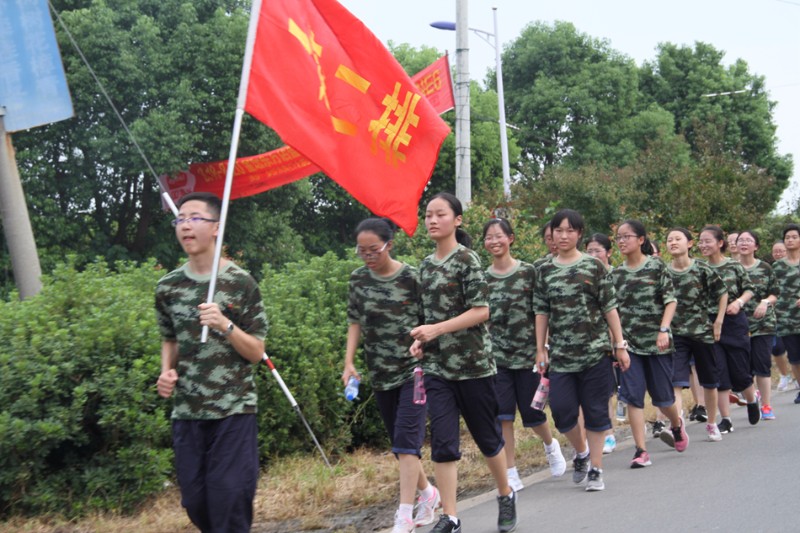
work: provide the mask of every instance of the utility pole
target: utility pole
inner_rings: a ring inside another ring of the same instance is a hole
[[[468,39],[469,30],[468,17],[468,0],[456,0],[456,79],[455,83],[456,125],[455,139],[456,145],[456,196],[465,207],[471,203],[470,116],[469,48]]]

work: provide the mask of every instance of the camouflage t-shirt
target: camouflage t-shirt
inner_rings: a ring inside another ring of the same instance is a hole
[[[614,287],[604,265],[598,260],[586,254],[582,254],[581,258],[571,264],[563,265],[554,260],[542,264],[537,273],[534,295],[534,309],[535,315],[548,315],[550,368],[557,372],[578,372],[593,366],[611,353],[611,347],[605,315],[617,306]]]
[[[408,352],[413,340],[409,332],[422,322],[419,298],[419,283],[416,269],[405,264],[389,277],[381,277],[365,266],[356,269],[350,276],[347,315],[348,322],[360,324],[363,343],[363,353],[373,388],[380,391],[392,390],[413,377],[413,369],[419,362]]]
[[[173,419],[204,420],[225,418],[232,415],[256,412],[257,398],[253,375],[253,364],[242,357],[222,335],[211,329],[206,343],[201,343],[201,330],[198,306],[207,300],[210,276],[194,274],[186,264],[161,278],[157,285],[155,300],[156,316],[162,339],[176,340],[178,345],[177,372],[179,377],[174,396]],[[230,261],[219,269],[214,299],[225,316],[243,331],[262,340],[266,337],[268,324],[259,288],[254,279],[245,271]]]
[[[672,281],[662,260],[649,255],[638,268],[632,269],[624,264],[612,270],[611,277],[614,283],[624,338],[629,342],[629,351],[639,355],[650,355],[675,351],[670,333],[670,347],[663,351],[658,349],[656,343],[666,304],[676,301]]]
[[[501,274],[494,272],[491,266],[487,271],[487,280],[490,292],[489,302],[490,312],[490,320],[489,329],[492,341],[493,353],[497,366],[512,369],[522,369],[533,368],[536,353],[535,318],[533,311],[533,293],[536,271],[534,266],[526,262],[518,261],[517,265],[507,273]]]
[[[727,293],[726,285],[718,275],[704,262],[693,260],[691,264],[687,269],[681,271],[673,269],[671,265],[667,265],[667,271],[672,279],[677,306],[671,325],[673,335],[686,337],[710,344],[714,342],[713,329],[713,323],[709,318],[709,309],[713,310],[713,315],[717,315],[720,298]]]
[[[424,259],[419,267],[422,305],[426,324],[436,324],[458,316],[472,308],[489,306],[489,290],[478,254],[460,244],[449,255],[440,261],[433,254]],[[487,324],[482,323],[472,327],[443,335],[424,346],[423,368],[426,373],[454,381],[492,376],[496,371]]]
[[[744,267],[755,289],[753,298],[747,303],[744,309],[748,317],[749,325],[749,330],[752,336],[767,335],[775,335],[776,327],[776,316],[773,306],[769,306],[764,316],[760,319],[754,318],[753,314],[760,301],[766,298],[770,295],[774,295],[778,296],[780,292],[776,282],[772,267],[767,263],[758,259],[751,268]]]
[[[748,290],[755,293],[755,288],[751,281],[747,272],[740,262],[725,257],[721,262],[715,265],[708,262],[706,264],[714,270],[722,279],[726,286],[729,297],[728,303],[731,303],[741,296],[744,292]],[[718,310],[717,304],[709,306],[709,314],[716,314]]]
[[[535,270],[538,270],[542,264],[544,264],[549,261],[553,260],[553,255],[549,253],[543,257],[536,259],[533,263]]]
[[[785,258],[781,258],[773,264],[773,273],[780,291],[775,309],[778,335],[783,336],[800,334],[800,308],[795,304],[800,297],[800,264],[792,264]]]

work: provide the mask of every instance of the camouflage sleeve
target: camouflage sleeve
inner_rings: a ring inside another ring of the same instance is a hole
[[[236,324],[243,330],[249,334],[261,340],[266,339],[268,328],[268,322],[265,309],[259,287],[253,278],[248,273],[246,288],[243,295],[241,324]]]
[[[770,295],[774,295],[777,299],[780,295],[781,289],[776,276],[773,268],[768,265],[765,265],[766,269],[768,273],[767,288],[764,298]]]
[[[596,278],[598,282],[598,298],[600,307],[605,315],[612,310],[618,307],[614,285],[610,274],[600,265],[594,265],[595,267]]]
[[[664,305],[673,302],[677,302],[675,291],[671,276],[668,273],[665,264],[659,260],[660,280],[660,288]]]
[[[156,289],[155,300],[155,306],[156,318],[161,337],[166,340],[176,340],[176,335],[174,325],[170,314],[168,310],[168,304],[161,290],[163,288],[159,284]]]
[[[351,275],[349,282],[348,293],[347,316],[347,320],[348,324],[356,323],[360,323],[360,317],[362,316],[357,295],[357,291],[356,270]]]
[[[537,315],[550,315],[550,306],[547,294],[544,288],[545,286],[543,282],[544,278],[543,271],[545,269],[541,268],[536,269],[535,280],[535,284],[532,298],[534,314]]]
[[[463,255],[462,272],[461,278],[465,302],[468,308],[479,307],[484,307],[489,305],[489,289],[482,266],[476,253],[469,251],[469,253]]]

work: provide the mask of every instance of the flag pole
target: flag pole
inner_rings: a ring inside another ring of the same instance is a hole
[[[220,263],[229,202],[238,148],[238,144],[246,100],[255,39],[260,15],[261,0],[253,0],[252,4],[243,64],[232,135],[222,202],[219,224],[219,230],[216,241],[214,258],[208,292],[207,303],[213,303]],[[208,326],[203,326],[201,337],[201,342],[206,343],[208,336]]]

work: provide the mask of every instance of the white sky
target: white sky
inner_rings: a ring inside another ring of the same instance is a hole
[[[794,153],[795,169],[792,182],[784,194],[779,210],[793,207],[800,196],[800,0],[676,0],[657,2],[642,0],[562,0],[545,2],[541,0],[469,0],[469,26],[493,32],[492,6],[498,8],[498,32],[502,44],[506,45],[517,38],[528,23],[538,21],[550,23],[559,20],[572,22],[579,32],[609,41],[611,47],[641,63],[654,58],[656,46],[662,42],[693,46],[695,41],[703,41],[726,53],[723,62],[727,65],[740,58],[747,62],[751,73],[764,76],[771,100],[778,102],[773,115],[777,127],[779,154]],[[424,45],[450,52],[454,64],[455,32],[437,30],[428,25],[434,21],[455,21],[456,0],[403,0],[396,2],[381,0],[339,0],[383,42],[408,43],[416,47]],[[483,81],[488,68],[494,68],[495,60],[493,48],[470,32],[470,78]]]

